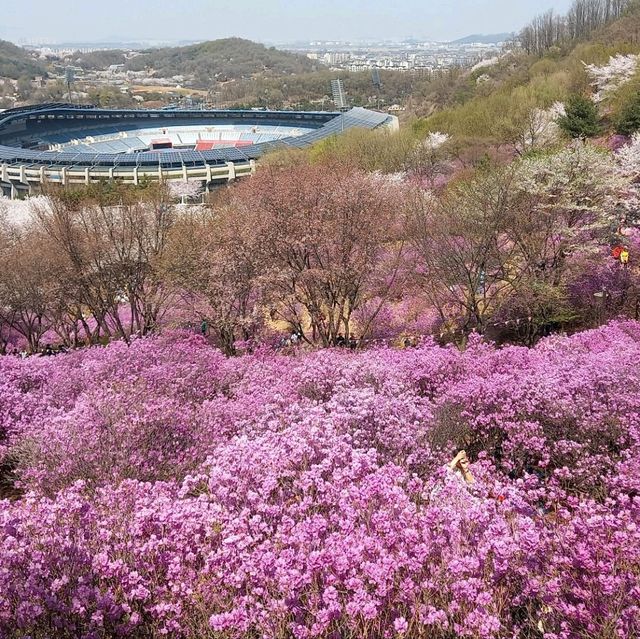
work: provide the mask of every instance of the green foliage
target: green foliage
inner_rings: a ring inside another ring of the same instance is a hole
[[[606,101],[611,110],[612,120],[615,124],[616,132],[625,135],[630,135],[640,129],[640,70],[631,80],[622,86]]]
[[[309,150],[309,159],[310,163],[339,164],[354,167],[367,171],[380,171],[384,173],[390,173],[406,170],[411,160],[411,156],[416,144],[416,139],[408,130],[395,133],[387,131],[370,131],[358,129],[354,129],[342,135],[323,140]]]
[[[31,78],[36,75],[46,75],[46,69],[25,50],[9,42],[0,40],[0,77],[15,79],[25,76]]]
[[[616,131],[621,134],[629,136],[640,130],[640,93],[635,92],[629,101],[624,106],[619,114],[616,123]]]
[[[118,65],[126,63],[125,53],[120,50],[102,50],[100,51],[94,51],[86,53],[77,52],[72,56],[71,61],[73,64],[88,70],[103,70],[112,65]]]
[[[599,117],[597,108],[593,102],[583,95],[575,94],[570,97],[566,107],[566,115],[562,117],[558,120],[558,124],[563,131],[572,138],[595,137],[601,130],[599,123]]]
[[[621,33],[621,39],[595,37],[593,41],[580,42],[572,48],[551,47],[542,57],[517,53],[506,56],[496,65],[475,71],[452,87],[448,87],[442,100],[434,102],[443,109],[414,123],[413,128],[420,135],[436,130],[448,133],[458,140],[473,140],[474,144],[489,145],[509,144],[521,134],[533,109],[546,109],[557,101],[565,102],[570,94],[584,94],[591,88],[584,64],[603,64],[616,54],[639,53],[640,47],[637,37],[631,39],[631,17],[627,16],[610,25],[611,33]],[[591,136],[599,133],[597,113],[593,113],[594,106],[589,103],[586,119],[577,117],[578,126],[573,136]],[[617,103],[613,105],[614,119],[635,99],[640,89],[640,79],[623,89]],[[477,78],[482,75],[490,77],[488,82],[477,84]],[[567,121],[567,125],[572,131],[575,124]],[[638,21],[636,33],[640,33],[640,15]],[[618,25],[623,25],[625,29],[613,29]]]
[[[549,57],[544,57],[533,64],[530,68],[529,72],[532,77],[539,76],[550,77],[559,70],[559,63]]]
[[[166,186],[152,181],[148,178],[142,178],[138,185],[126,184],[122,181],[105,179],[88,185],[77,185],[66,187],[55,185],[48,185],[45,192],[62,202],[71,210],[77,210],[88,204],[98,204],[102,206],[132,205],[138,202],[156,200],[165,196]]]
[[[21,76],[17,82],[17,92],[21,98],[26,99],[30,96],[33,88],[30,78],[26,76]]]
[[[128,93],[124,94],[116,87],[108,86],[102,86],[93,88],[88,91],[88,101],[92,104],[102,107],[109,108],[131,107],[134,103],[132,96]]]
[[[426,119],[418,121],[414,126],[416,132],[423,135],[430,131],[441,131],[456,137],[468,137],[484,139],[488,143],[505,143],[510,142],[514,134],[523,128],[526,114],[535,108],[546,109],[556,101],[563,100],[566,94],[564,86],[553,79],[539,76],[527,84],[513,88],[503,87],[492,92],[485,96],[478,96],[457,107],[441,111]]]
[[[379,109],[398,103],[404,105],[410,98],[415,105],[437,103],[443,106],[450,104],[462,71],[458,69],[434,74],[417,72],[400,73],[393,71],[380,71],[382,88],[374,87],[370,72],[335,72],[323,67],[321,70],[282,77],[263,75],[218,85],[220,103],[238,108],[242,106],[257,107],[308,109],[332,109],[330,82],[334,77],[342,79],[349,102],[353,105],[360,105],[375,109]]]

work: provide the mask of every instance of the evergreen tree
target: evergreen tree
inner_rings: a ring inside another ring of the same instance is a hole
[[[623,135],[631,136],[640,129],[640,93],[635,92],[633,97],[624,107],[621,111],[617,120],[616,127],[617,132]]]
[[[566,106],[566,115],[558,119],[558,124],[563,131],[573,138],[593,137],[598,134],[600,130],[598,113],[596,105],[590,100],[582,95],[577,94],[570,97]]]

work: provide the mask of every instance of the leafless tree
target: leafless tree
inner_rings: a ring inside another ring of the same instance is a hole
[[[383,177],[367,175],[345,166],[301,166],[291,171],[266,171],[239,189],[231,204],[240,218],[253,229],[258,241],[258,249],[273,319],[283,320],[303,334],[307,340],[327,346],[335,344],[340,334],[347,340],[353,331],[353,313],[375,298],[380,303],[371,305],[369,317],[360,321],[359,329],[365,332],[399,281],[404,244],[400,231],[399,217],[402,210],[402,188]]]
[[[562,46],[575,41],[589,37],[595,30],[621,17],[628,7],[632,5],[633,0],[575,0],[566,16],[559,16],[550,11],[537,17],[520,32],[519,40],[524,50],[528,53],[540,56],[553,47]]]
[[[125,200],[118,204],[96,201],[77,201],[55,194],[50,197],[50,206],[36,209],[34,213],[40,229],[65,259],[59,275],[69,313],[89,331],[91,341],[97,341],[101,335],[108,337],[115,336],[126,339],[133,333],[145,334],[154,329],[170,295],[170,291],[162,280],[160,273],[170,230],[175,220],[175,210],[163,196]],[[90,328],[84,317],[87,313],[95,319],[95,325]]]

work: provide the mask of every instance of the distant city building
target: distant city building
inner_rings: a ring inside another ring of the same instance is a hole
[[[400,42],[372,42],[366,43],[344,42],[312,42],[306,45],[299,45],[291,49],[323,64],[333,69],[354,72],[362,72],[382,69],[403,72],[430,72],[435,70],[474,65],[484,59],[499,56],[503,49],[503,43],[466,41],[449,43],[423,42],[413,39]]]

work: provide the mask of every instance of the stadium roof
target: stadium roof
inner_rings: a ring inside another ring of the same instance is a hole
[[[86,121],[88,129],[97,122],[120,122],[130,124],[139,121],[141,126],[152,122],[156,126],[169,126],[177,120],[215,120],[222,124],[235,123],[276,124],[305,127],[311,130],[303,135],[244,146],[203,150],[169,150],[134,153],[99,153],[65,150],[59,152],[35,150],[6,145],[0,146],[0,163],[12,165],[71,167],[151,167],[203,166],[255,160],[270,150],[286,148],[305,148],[321,140],[353,128],[373,129],[390,124],[395,120],[392,116],[362,108],[354,108],[344,113],[252,110],[219,110],[213,111],[191,110],[157,110],[101,109],[93,107],[55,103],[9,110],[0,114],[0,138],[10,136],[18,140],[23,129],[25,137],[37,127],[45,127],[52,123],[56,124],[58,130],[64,130],[65,122],[73,123],[76,129],[79,122]]]

